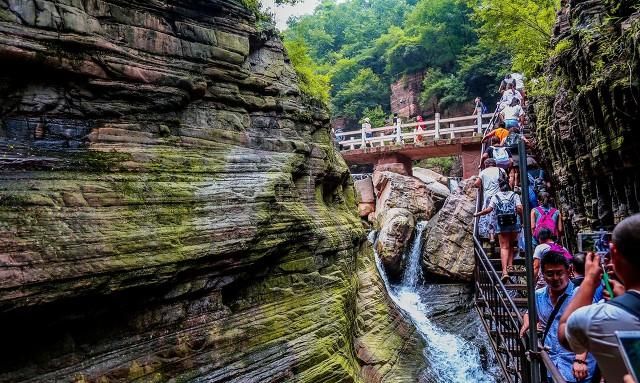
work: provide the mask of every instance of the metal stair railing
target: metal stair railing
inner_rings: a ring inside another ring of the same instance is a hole
[[[485,251],[479,238],[476,218],[474,222],[474,250],[476,265],[474,272],[475,286],[475,305],[482,323],[488,335],[497,360],[508,383],[529,382],[529,364],[526,356],[527,346],[519,334],[523,321],[522,316],[501,280]],[[482,210],[481,190],[479,190],[477,201],[477,211]]]
[[[476,266],[474,271],[475,285],[475,306],[479,314],[480,319],[489,337],[492,348],[505,378],[508,383],[537,383],[541,381],[537,363],[542,361],[555,383],[566,383],[542,346],[534,347],[529,347],[525,338],[521,338],[519,333],[523,323],[523,318],[512,298],[509,291],[502,282],[490,259],[484,249],[478,231],[478,220],[476,217],[473,228],[474,238],[474,253],[476,261]],[[482,187],[478,192],[476,203],[476,211],[482,210],[483,206]],[[499,111],[499,104],[494,114],[484,134],[495,125]],[[524,168],[521,161],[521,172],[526,172],[526,153],[522,144],[522,150],[520,154],[524,157]],[[527,260],[527,275],[532,275],[530,261]],[[533,303],[535,309],[535,302],[531,301],[533,294],[528,294],[529,308]],[[482,144],[481,156],[486,148],[486,144]],[[533,320],[531,326],[534,330],[537,320]],[[526,182],[526,176],[521,176],[521,182]],[[531,363],[530,357],[534,358],[535,363]],[[524,219],[528,219],[528,214],[524,214]]]

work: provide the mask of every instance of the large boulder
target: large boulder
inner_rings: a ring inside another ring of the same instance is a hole
[[[413,215],[409,210],[402,208],[394,208],[386,210],[378,216],[377,222],[380,228],[378,238],[376,242],[376,250],[388,274],[392,277],[399,277],[401,270],[403,254],[412,235],[415,225],[415,219]]]
[[[448,177],[438,173],[430,169],[423,168],[417,167],[413,167],[413,175],[423,180],[423,177],[427,177],[434,180],[443,185],[448,187]]]
[[[446,186],[439,181],[430,174],[432,173],[437,175],[437,173],[427,169],[418,168],[414,168],[413,175],[420,180],[426,184],[427,189],[431,192],[433,197],[436,202],[442,202],[438,205],[442,206],[442,203],[451,193],[448,186]]]
[[[443,207],[429,223],[425,231],[426,240],[423,249],[422,261],[424,269],[429,273],[454,279],[468,281],[472,278],[475,262],[473,247],[473,214],[475,210],[475,200],[467,194],[452,194],[446,200]]]
[[[434,214],[436,209],[434,203],[431,192],[427,187],[425,183],[416,178],[410,176],[406,176],[390,172],[374,172],[373,179],[374,186],[377,193],[376,208],[376,215],[378,216],[388,210],[394,208],[401,208],[409,210],[417,220],[429,220]]]

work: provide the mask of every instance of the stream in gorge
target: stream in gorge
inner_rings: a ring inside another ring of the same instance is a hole
[[[467,303],[470,298],[470,291],[467,286],[430,284],[423,282],[421,263],[422,237],[427,221],[417,223],[413,242],[407,254],[406,267],[400,283],[396,284],[389,281],[380,259],[374,250],[377,269],[384,282],[388,294],[397,307],[410,319],[426,343],[423,353],[427,367],[420,381],[435,382],[478,382],[487,383],[499,381],[499,369],[492,359],[487,338],[484,334],[475,312]],[[371,232],[368,239],[375,242],[377,232]],[[457,299],[462,294],[466,299]]]

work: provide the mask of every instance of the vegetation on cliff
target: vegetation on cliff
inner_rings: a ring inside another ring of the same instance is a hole
[[[312,15],[291,19],[284,35],[285,41],[295,42],[294,46],[307,45],[309,57],[297,71],[319,76],[331,86],[329,92],[333,115],[359,119],[364,116],[372,117],[372,111],[380,108],[387,114],[390,109],[390,85],[405,75],[417,72],[426,72],[421,100],[443,107],[470,100],[477,95],[489,100],[495,97],[495,86],[504,74],[512,69],[523,72],[529,79],[538,74],[544,61],[551,53],[549,45],[554,16],[559,7],[559,0],[350,0],[340,3],[333,0],[323,0]]]

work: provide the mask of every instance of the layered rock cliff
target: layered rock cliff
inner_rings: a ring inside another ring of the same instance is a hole
[[[640,71],[640,45],[638,41],[640,30],[640,14],[637,10],[637,1],[601,0],[579,1],[565,1],[554,31],[555,54],[547,65],[544,78],[539,89],[543,94],[536,99],[534,107],[535,117],[533,121],[539,148],[539,157],[553,173],[554,185],[561,207],[568,218],[570,235],[580,230],[610,227],[624,217],[640,211],[640,163],[637,159],[640,151],[640,85],[638,75]]]
[[[415,381],[422,350],[403,317],[392,312],[374,270],[361,258],[364,233],[355,210],[354,190],[345,164],[329,143],[327,113],[300,94],[293,71],[274,32],[257,29],[254,16],[239,2],[216,0],[39,0],[0,2],[0,277],[0,318],[4,332],[0,363],[0,382],[99,382],[150,381],[265,382],[292,380],[304,382],[381,381]],[[390,352],[379,349],[382,338],[391,342]],[[397,350],[404,352],[405,361],[398,361]]]

